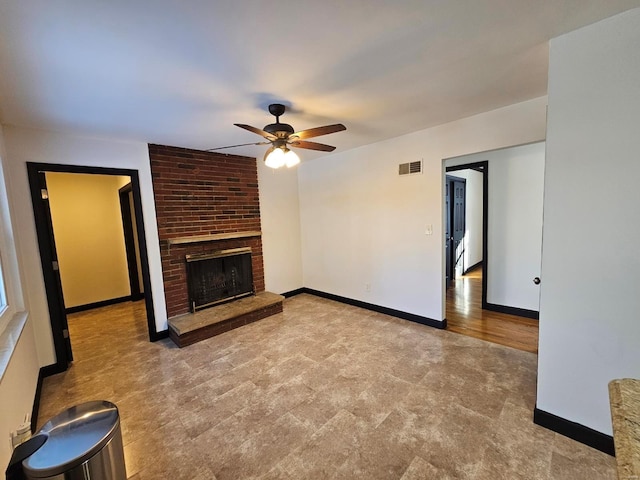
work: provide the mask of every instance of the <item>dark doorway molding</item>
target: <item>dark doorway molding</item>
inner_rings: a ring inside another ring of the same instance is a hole
[[[488,198],[489,186],[488,182],[489,174],[489,160],[477,162],[445,167],[445,173],[471,169],[482,173],[483,177],[483,211],[482,234],[483,243],[482,252],[483,273],[482,278],[482,309],[490,309],[487,300],[488,257]]]
[[[42,192],[41,178],[47,172],[109,175],[130,177],[139,243],[140,256],[149,336],[150,341],[156,341],[166,336],[156,330],[146,239],[143,217],[140,184],[138,170],[41,163],[27,162],[28,177],[43,274],[52,330],[56,362],[53,366],[57,372],[66,370],[71,359],[71,352],[67,347],[69,343],[66,328],[66,314],[62,294],[59,283],[59,277],[53,232],[47,203],[42,201],[47,192]]]
[[[137,234],[137,224],[135,212],[132,212],[132,206],[131,197],[133,194],[132,184],[130,183],[119,189],[119,196],[127,260],[131,297],[131,301],[135,301],[143,299],[145,294],[141,291],[140,284],[140,272],[138,267],[139,262],[139,241]]]

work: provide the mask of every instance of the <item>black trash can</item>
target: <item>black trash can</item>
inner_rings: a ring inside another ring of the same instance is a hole
[[[118,409],[113,403],[106,401],[92,401],[72,407],[49,420],[36,435],[46,438],[41,447],[21,462],[25,478],[32,480],[126,480],[126,473]]]

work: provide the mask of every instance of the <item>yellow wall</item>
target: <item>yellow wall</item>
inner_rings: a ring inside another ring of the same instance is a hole
[[[126,296],[130,295],[128,272],[118,190],[123,185],[129,182],[129,177],[85,174],[55,173],[47,172],[46,176],[64,297],[67,308]]]

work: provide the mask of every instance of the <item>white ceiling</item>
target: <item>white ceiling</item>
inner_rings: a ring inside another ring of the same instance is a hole
[[[346,124],[348,131],[316,139],[345,150],[544,95],[547,87],[548,39],[639,5],[640,0],[325,0],[319,1],[257,0],[0,0],[0,119],[1,123],[204,149],[226,145],[259,141],[260,137],[232,125],[243,122],[260,128],[273,121],[265,107],[275,100],[293,107],[282,119],[298,130],[338,122]],[[243,147],[225,152],[260,156],[265,147]],[[306,150],[300,152],[305,159],[325,154]]]

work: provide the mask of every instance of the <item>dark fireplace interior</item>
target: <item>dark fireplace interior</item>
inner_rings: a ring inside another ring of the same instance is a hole
[[[237,248],[201,255],[187,255],[187,278],[189,297],[189,303],[191,312],[238,298],[253,294],[254,290],[252,269],[251,248]]]

